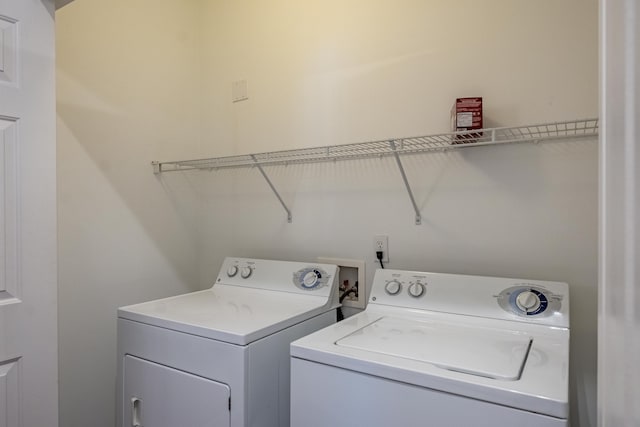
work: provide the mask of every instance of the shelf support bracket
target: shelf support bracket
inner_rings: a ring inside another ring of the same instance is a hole
[[[258,169],[275,195],[287,214],[287,219],[288,223],[292,223],[292,216],[290,211],[284,202],[276,189],[258,161],[257,161],[256,157],[252,153],[251,157],[255,165]]]
[[[162,171],[161,163],[157,161],[152,161],[151,164],[153,168],[153,173],[156,174],[160,174]]]
[[[417,205],[405,172],[398,153],[395,141],[390,139],[389,143],[396,161],[403,180],[411,202],[413,206],[415,213],[415,225],[421,225],[421,215],[419,209]]]

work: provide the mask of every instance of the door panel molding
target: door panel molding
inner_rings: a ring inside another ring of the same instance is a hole
[[[2,362],[0,362],[0,415],[0,427],[11,427],[19,425],[19,402],[20,366],[19,368],[20,359],[15,359]]]
[[[0,184],[0,232],[0,304],[7,304],[20,302],[18,273],[19,269],[18,220],[18,174],[17,119],[0,116]]]
[[[17,85],[17,71],[18,67],[17,62],[17,54],[18,50],[17,41],[17,28],[18,22],[14,19],[6,16],[0,15],[0,82],[8,83],[12,85]]]

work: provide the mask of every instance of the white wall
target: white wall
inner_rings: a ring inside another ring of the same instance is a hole
[[[640,369],[637,364],[640,359],[640,314],[640,284],[638,270],[640,263],[640,235],[638,225],[640,209],[638,165],[640,161],[638,148],[640,111],[637,107],[640,94],[640,10],[636,1],[615,1],[603,0],[601,4],[600,31],[601,63],[601,116],[603,120],[600,153],[600,216],[598,336],[598,427],[640,426]]]
[[[60,394],[60,425],[67,427],[111,427],[115,424],[116,310],[118,306],[193,290],[197,283],[197,254],[194,236],[197,232],[197,201],[179,196],[168,198],[167,192],[191,185],[188,179],[174,181],[169,188],[153,176],[150,161],[156,157],[171,158],[192,150],[199,142],[199,44],[196,2],[143,0],[134,2],[114,0],[108,2],[84,0],[69,4],[57,12],[58,120]]]
[[[375,267],[371,246],[373,234],[389,234],[390,267],[568,281],[572,290],[572,357],[571,390],[573,425],[595,426],[597,221],[597,141],[478,148],[404,158],[405,165],[423,216],[423,225],[415,226],[411,206],[392,158],[271,168],[268,172],[294,214],[292,225],[256,169],[152,175],[147,162],[352,142],[448,131],[450,106],[457,96],[484,96],[486,126],[512,125],[597,116],[597,1],[402,1],[298,2],[292,0],[252,1],[134,2],[85,0],[68,5],[58,13],[61,342],[61,416],[68,426],[95,424],[113,411],[113,377],[115,373],[115,306],[210,285],[225,255],[305,260],[326,256],[366,259],[369,282]],[[250,100],[231,104],[231,81],[248,79]]]
[[[449,109],[456,96],[484,96],[486,126],[513,125],[598,116],[597,1],[514,1],[345,1],[302,2],[278,0],[274,1],[207,2],[202,15],[205,83],[203,150],[210,155],[235,154],[435,133],[449,130]],[[373,234],[389,235],[390,267],[567,281],[572,289],[572,350],[571,393],[573,425],[595,426],[597,249],[597,140],[584,142],[480,148],[450,153],[426,154],[403,160],[424,218],[421,226],[414,225],[412,208],[393,159],[376,159],[325,164],[272,167],[267,170],[293,214],[293,224],[287,224],[285,213],[256,170],[199,173],[206,182],[201,286],[212,278],[225,254],[303,260],[323,256],[366,259],[369,281],[376,266],[371,248]],[[231,104],[231,81],[247,79],[250,100]],[[162,180],[179,179],[168,174]]]

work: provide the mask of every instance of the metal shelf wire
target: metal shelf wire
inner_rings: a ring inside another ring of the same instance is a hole
[[[595,118],[523,126],[494,128],[411,137],[338,145],[267,152],[254,154],[165,162],[152,162],[155,174],[198,169],[211,170],[250,167],[257,167],[287,213],[288,222],[291,222],[291,213],[264,171],[263,166],[279,165],[361,159],[373,157],[394,156],[416,214],[416,224],[421,224],[421,216],[414,198],[400,159],[401,155],[453,150],[474,147],[512,143],[519,143],[594,137],[598,135],[599,119]]]
[[[251,167],[258,165],[274,165],[349,160],[373,157],[379,157],[419,153],[434,151],[442,151],[481,146],[521,142],[536,142],[551,140],[597,136],[599,123],[598,119],[577,120],[524,126],[496,128],[411,137],[338,145],[267,152],[254,154],[176,161],[152,162],[155,173],[201,169],[217,169]],[[391,140],[395,145],[395,149],[390,145]]]

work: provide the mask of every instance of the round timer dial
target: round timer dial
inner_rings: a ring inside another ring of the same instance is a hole
[[[420,281],[413,283],[409,286],[408,291],[411,296],[417,298],[421,296],[425,293],[425,286]]]
[[[238,270],[238,267],[235,265],[233,265],[229,267],[227,271],[227,276],[229,277],[233,277],[237,274]]]
[[[388,294],[392,295],[396,295],[397,294],[401,291],[402,287],[401,283],[397,280],[390,280],[385,286],[385,290]]]
[[[323,270],[316,267],[308,267],[294,273],[293,282],[299,288],[305,290],[313,290],[326,286],[330,278],[330,276]]]
[[[248,267],[243,267],[240,272],[241,277],[244,279],[245,279],[249,278],[252,274],[253,271],[252,268],[247,266]]]
[[[498,296],[498,303],[504,309],[520,316],[544,316],[548,315],[554,311],[560,311],[560,306],[561,298],[552,294],[547,290],[535,285],[530,285],[525,283],[511,287],[502,291]]]
[[[306,288],[311,288],[315,286],[318,282],[318,281],[321,277],[321,273],[319,275],[317,271],[308,271],[304,276],[302,280],[302,286]]]
[[[533,291],[523,291],[518,294],[515,301],[518,308],[528,313],[536,311],[540,307],[541,303],[540,294]]]

